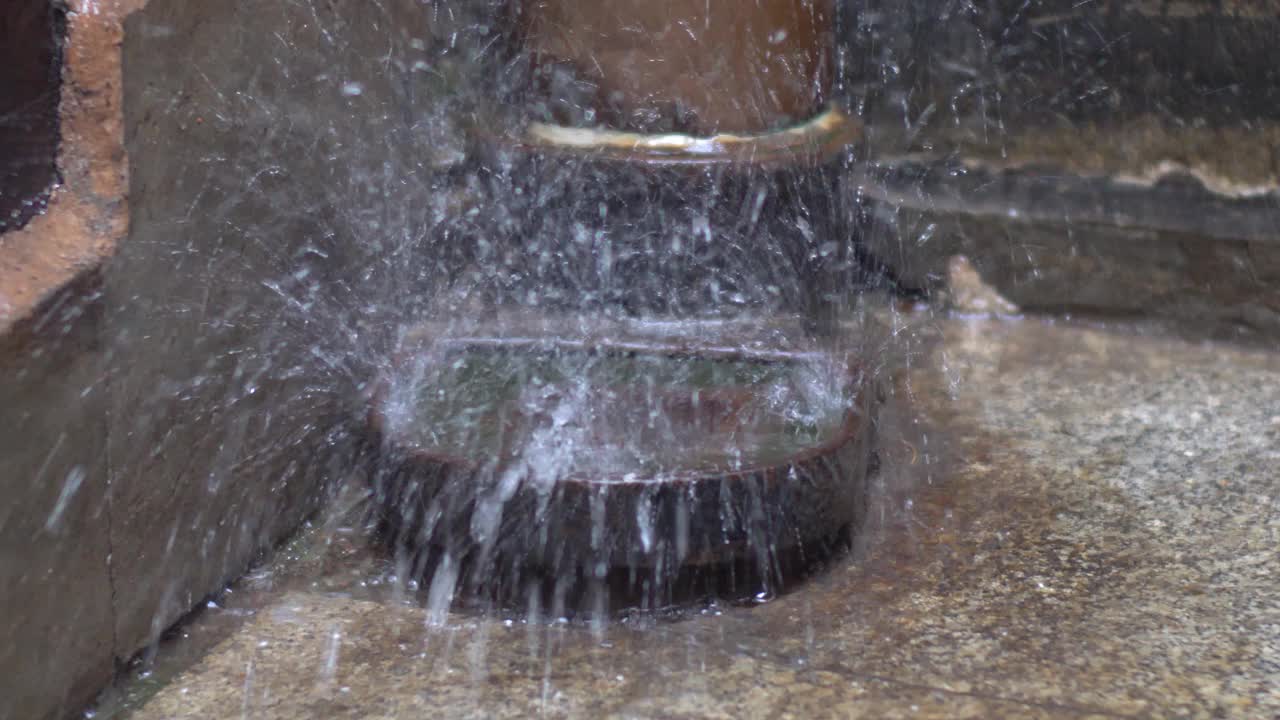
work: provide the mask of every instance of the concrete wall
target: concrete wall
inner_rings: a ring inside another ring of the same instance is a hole
[[[157,0],[100,7],[104,24],[122,18],[95,52],[123,59],[123,73],[106,95],[128,151],[98,165],[69,143],[60,163],[103,173],[128,170],[128,233],[109,223],[72,225],[99,253],[100,269],[50,296],[0,338],[0,487],[6,495],[0,526],[0,718],[46,718],[78,713],[124,663],[203,599],[242,574],[257,555],[297,527],[323,497],[325,485],[347,466],[345,433],[384,326],[370,300],[404,272],[386,261],[387,227],[415,226],[399,213],[425,213],[428,204],[403,181],[427,153],[433,137],[419,125],[429,95],[414,83],[432,39],[431,5],[412,0],[295,3],[272,0],[214,3]]]
[[[947,256],[965,252],[987,280],[1031,311],[1163,318],[1197,332],[1270,340],[1280,335],[1280,284],[1275,265],[1280,249],[1280,35],[1280,2],[1182,2],[1023,0],[976,2],[847,0],[845,9],[848,85],[869,123],[864,191],[879,202],[884,225],[872,238],[875,252],[910,285],[930,289],[945,285]]]
[[[0,494],[0,619],[0,718],[36,718],[71,714],[112,678],[116,648],[112,635],[113,594],[110,582],[111,529],[105,451],[106,429],[101,339],[102,309],[97,277],[88,276],[55,295],[32,316],[0,340]]]
[[[360,284],[376,280],[366,269],[382,262],[382,234],[370,220],[389,221],[385,180],[417,157],[410,132],[417,110],[411,99],[414,55],[431,32],[425,5],[413,0],[387,2],[291,3],[270,1],[195,4],[178,0],[154,0],[127,20],[124,46],[126,141],[130,159],[132,231],[105,272],[106,333],[112,356],[109,446],[115,533],[113,573],[118,590],[115,632],[122,654],[152,641],[202,596],[240,574],[259,551],[292,529],[316,506],[326,481],[345,466],[343,440],[376,339],[361,329],[370,319]]]

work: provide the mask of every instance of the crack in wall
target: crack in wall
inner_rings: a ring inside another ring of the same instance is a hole
[[[108,589],[108,612],[110,624],[110,635],[111,653],[117,672],[125,660],[121,659],[118,632],[119,615],[117,581],[115,573],[115,559],[114,555],[115,531],[113,480],[115,465],[112,460],[113,423],[111,422],[112,414],[108,406],[103,412],[105,428],[103,435],[105,439],[104,461],[104,472],[106,480],[106,498],[104,504],[104,511],[107,528],[106,538],[107,552],[105,565]],[[104,395],[110,396],[113,385],[108,370],[104,384]]]

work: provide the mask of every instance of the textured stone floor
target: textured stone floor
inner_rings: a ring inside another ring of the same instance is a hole
[[[428,627],[424,610],[381,586],[384,570],[358,530],[334,519],[316,528],[181,631],[187,637],[160,648],[154,672],[126,689],[124,706],[135,718],[373,718],[558,716],[687,717],[1276,717],[1280,711],[1280,354],[1145,335],[1141,332],[1029,320],[923,319],[885,419],[882,484],[863,547],[793,593],[760,606],[719,608],[676,620],[622,622],[603,627],[452,615],[445,627]]]

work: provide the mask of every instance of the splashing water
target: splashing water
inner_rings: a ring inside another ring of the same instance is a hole
[[[780,462],[803,449],[824,443],[834,436],[850,403],[847,374],[819,355],[794,363],[773,363],[760,359],[677,357],[531,348],[467,348],[464,341],[456,347],[415,357],[412,370],[393,376],[386,394],[388,432],[406,440],[422,452],[474,459],[495,458],[502,472],[521,472],[532,484],[547,485],[562,477],[587,474],[604,479],[658,481],[671,472],[723,469],[734,470]]]

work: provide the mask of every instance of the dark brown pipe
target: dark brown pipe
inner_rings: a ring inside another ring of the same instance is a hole
[[[546,114],[542,119],[566,125],[595,126],[640,132],[678,132],[698,135],[763,132],[802,122],[818,114],[829,96],[833,73],[833,0],[527,0],[522,15],[523,42],[533,59],[535,97]]]
[[[57,113],[61,84],[59,39],[62,31],[60,10],[47,0],[1,0],[0,5],[0,233],[19,228],[42,209],[56,180],[55,158],[58,138]]]

